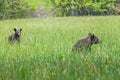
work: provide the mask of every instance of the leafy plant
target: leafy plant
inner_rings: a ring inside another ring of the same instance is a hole
[[[71,16],[86,15],[106,15],[108,14],[107,12],[109,12],[109,14],[114,14],[113,13],[112,10],[115,6],[114,0],[76,0],[78,1],[72,0],[51,0],[51,1],[56,8],[54,9],[56,9],[55,12],[56,13],[61,16]],[[59,12],[56,11],[60,10],[59,11]]]
[[[23,18],[27,16],[30,12],[32,10],[33,10],[25,1],[21,0],[10,0],[4,1],[6,0],[1,0],[0,4],[1,4],[0,8],[1,6],[1,10],[0,14],[1,12],[0,18],[6,18],[4,19],[13,18]]]

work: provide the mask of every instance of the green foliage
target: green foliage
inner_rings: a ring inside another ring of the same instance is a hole
[[[6,5],[5,4],[5,0],[0,0],[0,18],[2,18],[4,14]]]
[[[8,20],[0,21],[0,33],[0,80],[119,80],[120,78],[120,36],[120,30],[119,32],[120,24],[120,16],[103,16],[95,17],[89,16],[91,17],[80,17],[52,18],[34,19]],[[95,34],[97,36],[102,40],[102,43],[97,45],[93,45],[92,48],[91,52],[86,52],[78,54],[77,53],[73,53],[71,50],[76,41],[87,36],[90,32]],[[7,39],[10,34],[14,33],[13,28],[16,27],[17,29],[22,28],[21,42],[19,43],[9,44]]]
[[[25,0],[30,6],[31,7],[35,9],[36,10],[38,10],[39,7],[42,6],[46,9],[49,10],[50,10],[50,9],[52,6],[52,4],[50,0]]]
[[[68,16],[72,15],[70,16],[81,15],[101,15],[114,14],[112,10],[115,6],[114,0],[51,0],[51,1],[54,5],[56,8],[55,13],[58,13],[58,15],[62,16],[66,15],[64,16]],[[60,10],[59,11],[59,12],[56,11]]]
[[[39,10],[40,7],[44,8],[45,10],[58,16],[71,16],[88,15],[112,15],[116,14],[114,15],[120,14],[120,1],[118,0],[0,0],[0,19],[9,18],[23,18],[27,16],[29,13],[30,15],[32,11],[33,15],[35,11]]]
[[[20,0],[1,0],[0,2],[1,6],[0,7],[1,7],[0,18],[4,19],[15,18],[23,18],[27,16],[28,14],[32,9],[27,3],[24,2],[26,1]]]

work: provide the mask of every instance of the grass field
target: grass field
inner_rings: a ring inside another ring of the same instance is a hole
[[[119,80],[120,78],[120,16],[101,16],[97,17],[76,17],[52,18],[32,19],[10,20],[0,21],[0,80]],[[97,45],[93,45],[92,47],[92,51],[90,52],[86,52],[78,54],[72,52],[71,50],[72,46],[76,43],[76,41],[82,38],[85,38],[90,32],[95,34],[97,36],[102,40],[102,43]],[[14,44],[9,44],[8,41],[8,37],[11,33],[15,32],[13,30],[14,27],[23,29],[21,37],[21,42],[19,43],[15,42]]]

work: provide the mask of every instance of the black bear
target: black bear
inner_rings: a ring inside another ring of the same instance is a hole
[[[77,51],[78,52],[86,50],[91,50],[91,46],[94,44],[100,43],[102,41],[100,39],[93,34],[89,33],[88,35],[89,36],[85,38],[77,41],[77,43],[73,46],[72,51]]]
[[[8,39],[10,41],[12,41],[17,40],[19,43],[21,34],[22,29],[17,30],[15,27],[14,30],[15,33],[9,36]]]

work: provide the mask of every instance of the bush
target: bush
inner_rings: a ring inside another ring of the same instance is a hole
[[[114,14],[113,10],[116,11],[114,10],[115,6],[115,1],[113,0],[75,0],[77,1],[73,0],[51,0],[52,4],[53,2],[54,7],[55,7],[53,11],[60,16],[71,16],[86,15],[103,15]]]
[[[26,17],[29,13],[30,12],[34,9],[30,8],[30,6],[22,0],[10,0],[4,1],[6,0],[0,0],[0,9],[1,7],[0,15],[0,19],[4,19],[15,18],[22,18]]]
[[[0,0],[0,18],[2,18],[4,14],[5,10],[5,0]]]

